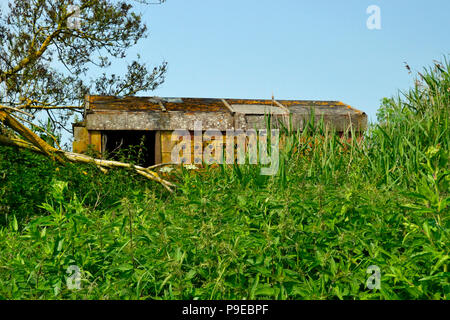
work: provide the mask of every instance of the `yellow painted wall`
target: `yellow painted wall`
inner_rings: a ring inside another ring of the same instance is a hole
[[[77,153],[84,153],[88,150],[88,146],[92,145],[94,150],[101,154],[102,148],[102,136],[101,131],[89,131],[84,128],[86,127],[74,127],[74,134],[73,151]],[[160,131],[160,147],[157,142],[155,147],[160,148],[161,160],[162,163],[168,163],[172,162],[171,157],[172,150],[176,145],[181,143],[182,139],[181,138],[177,141],[172,141],[172,131]],[[226,137],[223,132],[223,139],[221,140],[204,141],[202,145],[202,157],[207,147],[214,157],[214,151],[216,147],[221,148],[226,142]],[[187,163],[195,163],[195,153],[194,136],[191,132],[190,147],[191,154],[187,155],[183,152],[184,161]],[[280,137],[280,149],[284,143],[283,137]],[[237,151],[235,147],[234,157],[237,158]],[[180,144],[178,147],[182,147]]]
[[[88,130],[84,127],[78,126],[80,127],[76,126],[75,125],[74,130],[74,131],[73,152],[78,153],[83,153],[87,150],[89,142],[89,135]]]
[[[78,153],[85,153],[88,149],[91,144],[94,150],[101,153],[102,149],[101,140],[101,136],[102,136],[100,131],[88,131],[85,127],[79,126],[74,126],[74,131],[73,152]]]
[[[194,141],[194,136],[191,132],[190,147],[190,154],[188,155],[184,152],[179,152],[180,156],[183,155],[182,159],[187,163],[197,163],[203,160],[205,150],[208,150],[211,155],[211,158],[217,160],[221,159],[215,157],[215,148],[226,151],[225,145],[226,139],[225,133],[222,133],[222,138],[221,140],[213,138],[211,141],[203,141],[202,148],[202,156],[196,159],[196,152]],[[172,131],[161,131],[161,147],[162,163],[168,163],[172,162],[171,155],[173,149],[177,144],[177,148],[183,148],[182,141],[184,139],[180,138],[178,141],[172,141]],[[237,159],[237,149],[236,145],[237,139],[235,142],[234,158]],[[203,135],[203,140],[207,139]],[[247,145],[249,141],[247,139],[246,143]],[[280,140],[280,146],[282,143]],[[222,160],[226,162],[226,159]]]
[[[100,153],[101,153],[102,149],[101,141],[103,140],[101,138],[102,136],[100,131],[89,131],[89,135],[90,139],[89,140],[89,144],[93,146],[94,150]]]

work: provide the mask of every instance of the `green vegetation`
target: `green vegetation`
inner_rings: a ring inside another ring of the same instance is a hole
[[[349,139],[328,131],[320,124],[310,123],[305,131],[287,133],[286,145],[280,155],[280,168],[277,177],[260,176],[258,166],[231,166],[207,167],[199,171],[175,170],[167,174],[180,185],[175,194],[169,194],[159,185],[125,170],[113,170],[105,175],[93,166],[60,166],[39,155],[0,145],[0,297],[11,299],[301,299],[448,299],[450,291],[449,278],[449,147],[450,65],[446,60],[444,65],[437,63],[423,73],[410,91],[397,98],[384,99],[379,112],[379,123],[370,127],[363,139]],[[67,267],[77,265],[82,271],[81,290],[69,290],[66,285]],[[381,289],[370,290],[366,287],[367,267],[377,265],[381,272]],[[351,129],[347,134],[355,137]]]

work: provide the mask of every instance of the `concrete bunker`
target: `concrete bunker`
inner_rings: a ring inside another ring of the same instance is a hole
[[[73,124],[74,137],[73,152],[86,153],[90,148],[102,156],[106,155],[113,156],[122,148],[136,148],[144,138],[143,144],[146,150],[141,165],[147,166],[155,164],[171,162],[171,150],[177,142],[172,140],[172,134],[174,130],[184,130],[192,132],[196,129],[196,123],[201,122],[203,132],[210,129],[224,133],[228,130],[266,129],[267,114],[271,114],[271,128],[278,128],[282,125],[290,127],[294,130],[302,130],[313,114],[317,123],[322,119],[325,125],[333,128],[338,132],[346,132],[351,128],[359,134],[367,128],[367,115],[363,112],[353,108],[344,103],[337,101],[284,100],[187,98],[133,97],[100,96],[91,95],[86,97],[84,106],[85,110],[83,122]],[[194,163],[194,150],[192,146],[190,162]]]

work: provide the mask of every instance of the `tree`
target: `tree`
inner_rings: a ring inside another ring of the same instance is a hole
[[[49,117],[55,124],[64,125],[72,111],[65,111],[58,121],[53,108],[61,106],[80,106],[86,93],[121,95],[134,95],[139,92],[153,90],[163,82],[167,66],[165,62],[149,71],[147,66],[137,60],[131,62],[128,66],[128,71],[125,76],[109,75],[105,72],[95,79],[87,79],[87,71],[93,67],[100,70],[105,70],[115,58],[124,58],[128,49],[146,36],[147,27],[139,14],[133,11],[133,5],[128,1],[93,0],[14,0],[9,2],[9,12],[5,15],[0,12],[0,84],[4,93],[1,101],[20,109],[47,109]]]
[[[74,111],[81,107],[85,94],[134,95],[139,92],[153,90],[163,83],[167,67],[166,61],[151,70],[138,59],[131,62],[125,75],[106,74],[106,70],[115,59],[122,59],[126,57],[127,50],[147,35],[147,26],[142,20],[142,15],[134,10],[133,1],[95,0],[12,0],[8,3],[9,9],[6,13],[0,12],[0,93],[0,135],[11,142],[22,138],[11,134],[11,129],[27,141],[30,145],[57,160],[64,162],[67,157],[56,148],[48,144],[27,127],[46,132],[42,127],[31,122],[37,110],[45,110],[54,128],[64,129]],[[88,78],[88,73],[93,67],[100,76],[93,79]],[[137,2],[149,4],[148,0]]]

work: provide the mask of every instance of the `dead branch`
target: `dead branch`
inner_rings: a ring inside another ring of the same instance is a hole
[[[32,122],[23,118],[19,117],[20,116],[15,116],[17,119],[27,123],[34,127],[38,130],[42,131],[45,133],[52,139],[59,149],[61,149],[57,138],[47,130],[36,125]]]
[[[86,155],[54,149],[57,154],[72,162],[83,163],[93,163],[103,172],[107,172],[107,168],[114,168],[118,167],[123,168],[128,168],[133,170],[137,173],[151,180],[158,182],[164,186],[168,191],[173,192],[172,188],[177,187],[174,184],[161,178],[157,173],[147,168],[136,166],[132,164],[115,161],[99,159],[96,159]],[[16,137],[8,137],[4,135],[0,135],[0,143],[6,145],[24,148],[29,150],[47,155],[47,153],[41,149],[26,141]]]
[[[80,110],[84,109],[84,106],[59,106],[39,101],[38,100],[21,97],[20,100],[19,98],[21,104],[17,104],[15,110],[27,109],[46,110]]]
[[[119,167],[133,169],[137,173],[151,180],[159,182],[168,190],[172,192],[171,187],[175,187],[175,185],[159,177],[157,173],[147,168],[136,166],[132,164],[115,161],[96,159],[85,155],[69,152],[54,148],[17,120],[5,110],[0,109],[0,122],[2,122],[8,127],[16,132],[26,139],[26,141],[16,137],[11,138],[4,135],[0,135],[0,143],[26,148],[36,152],[36,151],[48,156],[53,160],[57,160],[61,163],[65,163],[66,159],[72,162],[93,163],[99,167],[101,171],[105,172],[107,168]]]
[[[166,166],[177,165],[179,164],[175,163],[160,163],[158,164],[157,164],[147,167],[148,170],[150,170]]]
[[[20,105],[22,106],[18,106],[18,108],[23,109],[28,109],[47,110],[66,110],[64,109],[71,110],[81,110],[85,108],[81,106],[58,106],[34,105],[29,105],[31,106],[24,105]]]
[[[58,152],[59,150],[51,146],[42,139],[32,131],[17,120],[6,111],[0,110],[0,119],[5,125],[13,130],[18,133],[27,140],[33,145],[41,150],[45,155],[49,156],[52,160],[56,160],[61,163],[64,163],[64,160]]]
[[[69,160],[74,162],[93,163],[101,167],[108,168],[120,167],[125,168],[133,169],[139,174],[151,180],[157,181],[163,185],[167,189],[172,192],[171,188],[176,186],[170,182],[163,179],[159,177],[159,175],[155,172],[146,168],[132,164],[115,161],[109,160],[97,159],[84,155],[76,153],[68,152],[64,152],[64,154]]]

